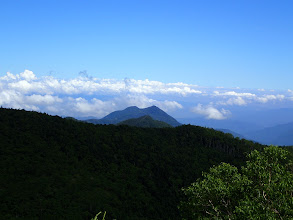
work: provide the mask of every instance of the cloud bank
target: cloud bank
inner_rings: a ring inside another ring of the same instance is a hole
[[[181,104],[173,100],[158,100],[147,97],[147,95],[154,94],[174,95],[185,96],[188,94],[200,94],[201,92],[186,84],[181,83],[173,84],[165,84],[157,81],[125,79],[124,80],[104,79],[100,79],[89,77],[78,77],[74,79],[65,80],[52,77],[46,77],[38,78],[32,71],[26,70],[19,74],[8,73],[4,76],[0,78],[0,106],[7,107],[38,111],[67,116],[87,116],[102,117],[111,112],[117,110],[133,105],[143,108],[148,106],[155,105],[168,112],[174,110],[183,108]],[[96,97],[111,97],[102,100]]]
[[[91,77],[84,73],[75,78],[69,79],[61,79],[51,76],[37,77],[32,71],[27,70],[18,74],[7,73],[0,78],[0,106],[19,109],[33,110],[57,115],[79,117],[91,116],[100,118],[108,114],[113,111],[123,109],[129,106],[137,106],[141,108],[147,107],[155,105],[169,113],[175,111],[187,111],[185,106],[192,106],[191,111],[194,115],[198,115],[209,119],[222,120],[226,119],[233,113],[228,109],[233,106],[240,106],[244,107],[253,104],[257,104],[261,105],[293,101],[293,93],[291,89],[281,94],[272,91],[266,91],[261,89],[252,91],[241,90],[240,88],[229,89],[221,88],[208,88],[180,82],[174,83],[165,83],[157,81],[128,79],[102,79]]]

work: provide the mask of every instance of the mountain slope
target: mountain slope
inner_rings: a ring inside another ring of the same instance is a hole
[[[95,119],[87,120],[85,121],[87,122],[95,124],[116,124],[123,121],[133,118],[138,118],[147,115],[151,116],[154,120],[162,121],[175,127],[181,125],[178,121],[169,115],[159,108],[155,106],[152,106],[147,108],[141,109],[135,106],[132,106],[120,111],[116,111],[111,113],[103,118],[99,120]]]
[[[181,188],[190,184],[200,177],[203,171],[207,171],[210,167],[224,161],[239,166],[245,161],[244,153],[256,148],[259,149],[263,147],[248,141],[235,139],[231,136],[215,130],[194,126],[181,126],[174,128],[142,128],[126,126],[100,125],[95,125],[34,112],[0,108],[0,192],[1,202],[0,211],[2,219],[89,219],[102,210],[107,210],[107,219],[125,219],[129,220],[144,219],[180,219],[177,207],[181,197]]]
[[[172,126],[164,122],[152,119],[149,115],[147,115],[137,118],[129,119],[121,122],[116,125],[126,125],[138,127],[153,128],[157,128],[172,127]]]

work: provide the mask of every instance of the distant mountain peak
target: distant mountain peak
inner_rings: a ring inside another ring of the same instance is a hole
[[[145,109],[145,110],[158,111],[165,112],[163,110],[158,107],[154,105],[146,108]]]
[[[161,110],[161,109],[154,105],[146,108],[147,109],[157,109]]]
[[[125,109],[126,110],[129,109],[127,110],[132,109],[140,109],[136,106],[130,106]],[[121,111],[123,111],[122,109]]]
[[[153,119],[155,120],[164,122],[171,125],[172,126],[177,126],[181,125],[178,121],[156,106],[155,107],[154,105],[149,107],[140,109],[136,106],[131,106],[126,108],[126,109],[118,111],[115,111],[109,114],[103,118],[99,120],[88,120],[86,121],[92,123],[97,124],[117,124],[123,121],[134,118],[138,118],[143,116],[148,115]]]

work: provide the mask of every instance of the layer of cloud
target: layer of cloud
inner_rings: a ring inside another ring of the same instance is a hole
[[[192,112],[195,112],[193,113],[205,116],[206,119],[210,119],[221,120],[225,119],[232,113],[228,110],[224,109],[223,108],[219,110],[211,105],[203,106],[202,104],[198,104],[197,106],[192,108]]]
[[[114,94],[126,92],[141,94],[168,94],[185,96],[191,94],[200,94],[203,92],[199,90],[198,91],[197,86],[180,83],[164,83],[156,81],[145,80],[123,79],[125,80],[107,79],[101,79],[90,77],[79,77],[67,80],[54,78],[55,77],[45,77],[38,79],[32,71],[26,70],[24,72],[16,75],[8,72],[4,77],[0,77],[0,81],[5,83],[7,87],[26,94],[36,92],[46,94],[53,94],[55,93],[67,95],[84,94],[84,95],[105,94]]]
[[[245,101],[245,99],[241,97],[236,97],[234,98],[230,98],[224,101],[218,101],[217,104],[220,105],[233,105],[242,106],[247,105],[247,101]]]
[[[185,95],[188,93],[201,93],[190,88],[186,88],[187,84],[166,84],[155,81],[143,80],[124,80],[102,79],[95,79],[87,77],[81,77],[67,80],[50,77],[37,78],[33,71],[26,70],[19,74],[8,73],[4,76],[0,78],[0,105],[6,107],[46,112],[53,114],[68,116],[78,116],[76,117],[87,116],[102,117],[111,112],[116,110],[120,110],[129,106],[136,106],[143,108],[155,105],[168,112],[184,107],[176,101],[167,99],[157,100],[153,98],[149,98],[146,94],[169,94]],[[110,97],[106,100],[97,99],[98,96],[106,96]]]
[[[251,93],[247,92],[241,93],[233,91],[228,91],[224,92],[214,91],[212,96],[220,97],[223,99],[217,102],[218,105],[236,105],[241,106],[246,105],[249,103],[260,103],[264,104],[269,102],[272,101],[281,101],[285,99],[286,99],[285,95],[279,94],[265,94],[261,93],[261,94],[258,95],[254,93]],[[261,90],[261,92],[264,92],[266,90]],[[289,97],[286,98],[289,99]]]
[[[260,97],[257,97],[256,99],[257,101],[262,103],[266,103],[270,101],[280,101],[286,98],[285,97],[284,95],[277,94],[279,95],[264,95]]]
[[[214,91],[214,95],[219,96],[230,96],[245,97],[256,97],[256,94],[250,93],[240,93],[233,91],[222,92],[222,93],[218,91]]]
[[[193,112],[209,119],[224,120],[232,113],[227,109],[233,106],[247,106],[252,103],[262,105],[287,101],[293,102],[293,91],[289,90],[284,94],[279,94],[274,91],[256,90],[250,91],[237,88],[230,89],[220,88],[215,89],[180,82],[174,83],[165,83],[157,81],[146,80],[138,80],[125,78],[121,80],[115,79],[100,79],[88,76],[87,72],[82,72],[78,77],[70,79],[60,79],[52,76],[38,77],[31,71],[25,70],[24,72],[17,74],[8,73],[0,78],[0,105],[6,107],[39,111],[54,114],[66,116],[87,116],[102,117],[111,112],[116,110],[120,110],[129,106],[136,106],[143,108],[155,105],[167,112],[182,110],[186,106],[191,106],[191,103],[204,103],[204,105],[199,104],[192,109]],[[212,102],[216,104],[207,104]]]

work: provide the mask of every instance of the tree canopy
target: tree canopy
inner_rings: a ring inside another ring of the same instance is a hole
[[[288,152],[284,149],[274,146],[265,147],[263,151],[254,150],[248,156],[248,160],[245,166],[242,167],[240,171],[235,166],[225,163],[213,167],[207,172],[203,172],[203,179],[199,179],[188,187],[182,189],[186,197],[186,201],[181,202],[180,208],[184,217],[188,219],[293,219],[293,182],[292,165],[291,161],[287,159]]]
[[[104,125],[96,125],[44,114],[19,110],[0,108],[0,195],[1,201],[0,212],[2,219],[91,219],[99,210],[107,210],[107,219],[129,220],[134,219],[180,219],[180,214],[177,208],[182,196],[181,188],[189,185],[196,179],[201,176],[202,171],[207,171],[210,167],[223,161],[238,166],[245,162],[245,152],[250,152],[252,148],[262,149],[261,145],[245,140],[236,139],[229,135],[216,130],[193,126],[181,126],[174,128],[144,128],[124,126]]]

